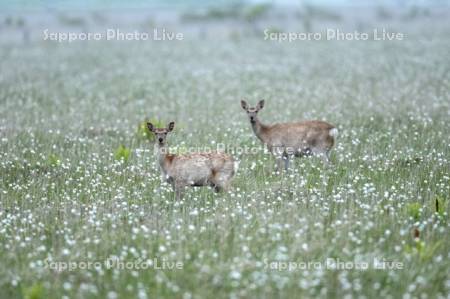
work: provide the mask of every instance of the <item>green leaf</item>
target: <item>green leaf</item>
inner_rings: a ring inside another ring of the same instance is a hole
[[[116,150],[114,156],[116,160],[122,160],[126,162],[129,158],[131,154],[131,153],[130,149],[126,148],[124,145],[120,145]]]
[[[411,203],[407,205],[407,211],[409,216],[411,216],[414,220],[418,220],[420,219],[421,205],[418,203]]]
[[[59,166],[61,162],[59,158],[56,154],[51,154],[48,156],[47,163],[50,165],[56,167],[54,166]]]
[[[41,283],[35,283],[30,287],[25,289],[23,293],[25,299],[40,299],[45,298],[44,289],[44,288]]]

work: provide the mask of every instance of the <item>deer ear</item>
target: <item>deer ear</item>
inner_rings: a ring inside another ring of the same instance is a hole
[[[260,110],[264,107],[265,101],[265,100],[260,100],[258,103],[256,108],[258,109],[256,110]]]
[[[245,110],[249,109],[248,108],[248,104],[245,100],[241,100],[241,107]]]
[[[169,123],[168,126],[168,130],[169,132],[173,130],[175,125],[175,122],[173,121]]]
[[[148,122],[147,123],[147,129],[148,127],[149,131],[154,132],[154,127],[152,123]]]

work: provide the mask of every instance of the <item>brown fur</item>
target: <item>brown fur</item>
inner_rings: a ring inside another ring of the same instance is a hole
[[[165,159],[166,163],[171,164],[176,157],[175,155],[171,154],[167,154],[165,157]]]
[[[250,108],[245,101],[241,101],[242,108],[246,111],[249,117],[252,128],[255,134],[268,148],[274,155],[277,160],[277,169],[279,169],[283,158],[285,161],[285,169],[287,170],[289,163],[290,156],[295,156],[299,157],[309,154],[317,154],[322,156],[327,163],[329,159],[329,153],[335,142],[335,137],[337,134],[337,129],[332,125],[326,122],[317,120],[311,120],[298,122],[280,123],[269,125],[262,124],[258,119],[257,114],[264,106],[264,101],[260,101],[255,108]]]
[[[224,153],[215,152],[207,153],[194,153],[181,155],[177,155],[168,153],[165,141],[167,134],[174,129],[174,124],[172,121],[167,128],[154,128],[152,124],[148,122],[148,128],[155,134],[157,143],[155,145],[158,152],[158,160],[161,172],[164,180],[172,184],[176,195],[177,199],[181,199],[183,191],[186,186],[212,186],[216,192],[227,189],[235,172],[235,165],[232,157]]]
[[[281,142],[281,145],[288,147],[296,147],[296,145],[300,145],[299,149],[310,147],[317,147],[330,150],[334,143],[334,139],[329,135],[329,131],[335,127],[328,123],[321,121],[314,120],[310,121],[276,124],[269,126],[264,126],[261,131],[261,138],[264,143],[270,145],[275,145]]]

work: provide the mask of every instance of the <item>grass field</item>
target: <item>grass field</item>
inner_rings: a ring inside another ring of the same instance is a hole
[[[450,240],[449,235],[450,153],[449,38],[387,42],[307,42],[284,44],[257,39],[237,40],[119,43],[98,42],[65,44],[34,42],[28,46],[2,45],[0,52],[0,156],[0,298],[135,298],[292,298],[296,297],[421,298],[448,298],[450,291]],[[266,123],[310,119],[326,120],[339,128],[340,134],[328,168],[317,158],[297,159],[290,174],[275,175],[273,158],[265,153],[250,154],[234,153],[241,163],[230,192],[216,195],[209,188],[191,188],[182,201],[177,202],[169,185],[161,183],[151,141],[138,126],[147,119],[158,120],[162,125],[174,119],[177,128],[168,138],[169,145],[183,148],[215,145],[221,143],[234,147],[261,147],[239,102],[243,97],[252,105],[264,97],[266,105],[259,118]],[[101,263],[110,258],[137,264],[147,260],[182,264],[182,269],[128,269],[97,267],[81,269],[81,263]],[[325,263],[329,259],[353,263],[370,263],[369,269],[330,269],[322,267],[301,268],[302,263]],[[402,269],[375,269],[372,265],[374,259],[400,264]],[[53,266],[77,262],[78,269],[56,271]]]

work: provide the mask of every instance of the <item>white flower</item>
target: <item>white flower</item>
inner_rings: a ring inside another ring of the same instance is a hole
[[[237,280],[239,280],[241,277],[241,273],[235,270],[234,269],[231,273],[230,271],[230,278]]]

